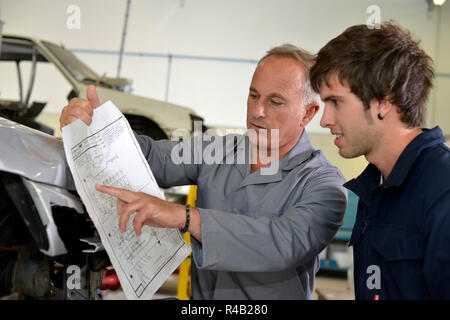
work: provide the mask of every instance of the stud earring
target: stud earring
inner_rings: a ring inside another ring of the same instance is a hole
[[[383,114],[382,116],[381,113],[378,113],[377,117],[379,118],[377,119],[383,120],[384,118]]]

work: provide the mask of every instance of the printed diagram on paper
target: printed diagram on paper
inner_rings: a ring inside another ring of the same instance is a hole
[[[186,257],[190,252],[190,247],[184,242],[180,233],[177,229],[167,229],[143,226],[141,237],[137,237],[132,226],[133,216],[128,220],[126,233],[120,233],[118,226],[119,222],[119,217],[116,209],[117,199],[108,195],[95,190],[95,184],[101,184],[123,188],[138,192],[143,192],[161,198],[165,198],[155,180],[150,168],[130,127],[124,115],[109,101],[95,109],[92,123],[89,127],[79,120],[63,128],[62,132],[66,157],[76,184],[77,190],[87,208],[88,212],[100,235],[103,244],[117,273],[123,289],[128,299],[150,299],[157,290]]]

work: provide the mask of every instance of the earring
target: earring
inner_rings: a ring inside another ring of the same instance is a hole
[[[383,114],[382,116],[381,113],[378,113],[377,117],[379,118],[377,119],[383,120],[384,118]]]

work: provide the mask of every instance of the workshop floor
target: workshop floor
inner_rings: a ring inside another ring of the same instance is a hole
[[[348,283],[346,279],[327,276],[318,276],[316,278],[314,292],[314,299],[318,300],[318,295],[316,291],[318,289],[324,292],[329,292],[338,293],[342,292],[344,294],[333,295],[331,299],[345,299],[349,297],[349,288]],[[178,278],[176,275],[172,275],[164,284],[158,291],[154,296],[153,299],[163,299],[167,298],[176,297],[176,294],[178,282]],[[120,290],[115,291],[104,291],[104,300],[122,300],[126,299],[125,294]]]
[[[354,295],[353,290],[348,282],[346,278],[340,278],[325,276],[317,276],[315,282],[314,295],[314,299],[318,300],[318,289],[322,294],[322,300],[323,298],[330,300],[354,300]]]

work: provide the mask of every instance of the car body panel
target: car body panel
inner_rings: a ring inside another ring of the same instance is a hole
[[[0,117],[0,136],[3,140],[0,144],[0,171],[4,171],[20,175],[30,180],[64,188],[64,189],[76,191],[72,176],[68,167],[66,160],[62,141],[52,136],[19,124],[10,120]]]
[[[168,103],[161,103],[160,101],[111,89],[102,87],[97,87],[97,91],[99,99],[102,103],[111,100],[123,114],[127,115],[127,114],[143,116],[157,123],[170,139],[172,132],[176,129],[185,129],[191,132],[192,130],[192,123],[189,114],[196,114],[193,110]],[[87,85],[79,84],[79,98],[86,98]],[[166,120],[170,117],[170,121]]]

